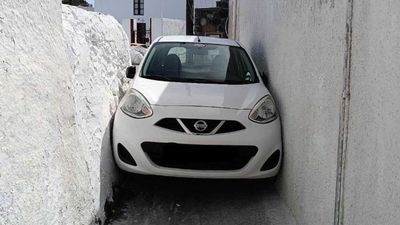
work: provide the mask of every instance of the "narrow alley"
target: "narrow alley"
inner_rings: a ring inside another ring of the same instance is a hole
[[[268,225],[294,225],[295,223],[289,210],[283,202],[275,190],[271,182],[267,180],[209,180],[187,179],[172,178],[124,174],[121,186],[116,190],[115,203],[108,207],[106,224],[111,225],[134,225],[139,224],[143,225],[150,224],[154,225],[161,224],[209,225],[213,224],[226,225],[257,225],[261,224]]]

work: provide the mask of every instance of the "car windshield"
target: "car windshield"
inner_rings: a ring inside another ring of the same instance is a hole
[[[144,78],[168,81],[183,82],[206,83],[237,84],[242,84],[257,83],[258,79],[254,68],[247,54],[243,49],[239,47],[198,43],[157,43],[151,49],[145,61],[141,75]]]

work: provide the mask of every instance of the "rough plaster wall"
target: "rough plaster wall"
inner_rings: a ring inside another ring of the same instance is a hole
[[[353,38],[350,113],[349,136],[345,174],[344,213],[344,225],[396,225],[400,223],[400,153],[399,149],[400,143],[400,105],[399,101],[400,93],[400,13],[400,2],[395,0],[384,0],[378,1],[369,0],[365,1],[354,1]]]
[[[299,224],[304,225],[311,225],[332,224],[334,220],[336,175],[340,108],[343,83],[343,72],[345,51],[346,15],[347,0],[300,0],[296,1],[284,0],[252,0],[252,5],[243,0],[237,0],[236,37],[250,52],[260,70],[268,72],[272,91],[277,101],[282,119],[285,157],[277,188],[292,211]],[[235,13],[231,8],[231,15]]]
[[[89,224],[93,218],[94,210],[88,172],[83,153],[80,149],[75,123],[73,95],[71,79],[72,75],[64,49],[61,15],[61,1],[44,0],[40,1],[29,1],[1,0],[0,6],[0,149],[0,224],[42,224],[46,225],[63,224]]]
[[[81,147],[81,151],[85,153],[87,168],[90,173],[91,191],[95,206],[95,210],[99,212],[99,217],[104,218],[103,208],[105,201],[112,196],[112,186],[117,176],[111,152],[110,137],[110,121],[120,98],[126,88],[125,75],[125,70],[130,64],[129,42],[121,25],[111,16],[86,11],[75,7],[63,5],[63,24],[65,41],[70,64],[73,71],[73,88],[76,111],[75,113]]]
[[[148,49],[141,46],[131,46],[130,49],[131,61],[132,65],[139,65],[143,59],[145,54],[146,54],[147,50]]]

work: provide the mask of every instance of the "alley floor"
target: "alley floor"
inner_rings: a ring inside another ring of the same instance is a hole
[[[292,225],[296,224],[289,210],[283,202],[270,182],[266,180],[216,180],[184,179],[124,174],[120,186],[116,189],[115,202],[107,208],[107,219],[106,224],[111,225],[206,225]]]

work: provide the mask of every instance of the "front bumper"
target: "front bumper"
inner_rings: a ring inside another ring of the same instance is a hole
[[[118,166],[123,170],[139,174],[196,178],[224,178],[228,179],[245,178],[265,178],[275,176],[279,171],[282,156],[280,157],[278,165],[270,170],[262,171],[260,170],[268,158],[278,149],[282,153],[281,134],[281,128],[279,118],[267,124],[258,124],[250,121],[248,117],[250,110],[240,110],[221,108],[201,107],[179,106],[152,106],[154,113],[151,117],[144,119],[135,119],[128,116],[119,109],[116,112],[113,129],[113,148],[115,160]],[[255,156],[253,156],[245,166],[240,169],[234,170],[201,170],[169,168],[156,165],[142,149],[142,142],[172,143],[194,145],[219,145],[242,146],[256,146],[258,150]],[[185,118],[202,119],[225,120],[233,120],[238,121],[244,125],[247,129],[229,133],[210,135],[192,135],[159,127],[153,124],[164,118]],[[123,162],[119,157],[117,151],[118,144],[123,145],[128,151],[136,162],[136,167]]]

